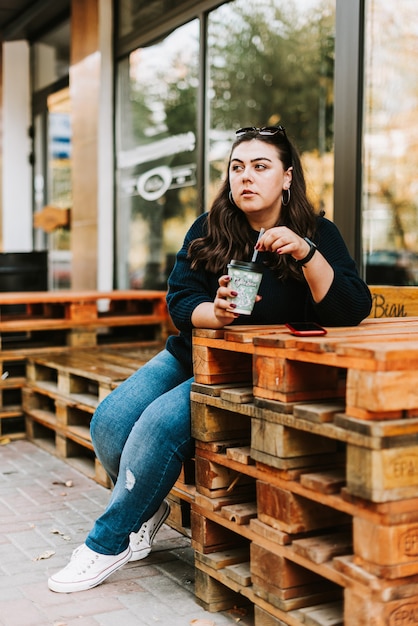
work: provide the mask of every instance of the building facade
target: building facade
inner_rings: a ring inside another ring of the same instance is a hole
[[[255,4],[242,0],[176,0],[61,0],[32,3],[19,0],[13,14],[2,18],[1,135],[1,252],[48,250],[50,288],[163,288],[187,228],[198,214],[208,209],[225,171],[229,148],[238,127],[283,124],[300,149],[313,204],[338,225],[363,275],[371,283],[418,284],[418,194],[415,174],[418,157],[417,103],[418,7],[415,0],[261,0]]]

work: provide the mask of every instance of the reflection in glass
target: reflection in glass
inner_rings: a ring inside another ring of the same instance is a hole
[[[418,88],[417,77],[418,55],[418,3],[414,0],[403,0],[397,3],[389,3],[384,0],[370,0],[367,4],[366,27],[364,139],[363,200],[363,248],[366,267],[366,281],[372,284],[418,285],[418,186],[416,173],[418,168]]]
[[[225,169],[225,163],[234,134],[234,130],[244,126],[261,126],[282,124],[299,147],[310,187],[311,198],[318,208],[325,208],[327,217],[333,218],[333,90],[335,23],[335,0],[296,0],[292,3],[281,0],[263,0],[252,4],[245,0],[236,0],[220,7],[209,15],[208,50],[209,58],[210,154],[210,170],[208,176],[212,198]]]
[[[197,207],[196,174],[196,138],[199,32],[198,21],[193,21],[181,27],[158,44],[136,50],[118,66],[116,151],[117,165],[117,288],[165,289],[167,277],[173,265],[175,253],[181,245],[187,228],[196,215]]]
[[[318,209],[325,209],[327,217],[333,218],[333,91],[335,24],[335,0],[259,0],[256,4],[243,0],[234,0],[208,12],[207,41],[199,42],[199,23],[197,19],[180,27],[156,44],[136,50],[118,64],[116,132],[117,184],[117,265],[116,284],[118,288],[166,288],[166,279],[186,231],[199,212],[209,208],[223,176],[231,144],[239,127],[283,124],[301,151],[312,200]],[[149,8],[133,0],[124,7],[126,34],[133,19],[129,9],[147,10],[149,19],[158,2],[149,3]],[[208,69],[205,102],[199,101],[203,110],[198,110],[198,94],[199,58]],[[197,146],[205,148],[204,172],[197,172]],[[204,182],[204,206],[199,205],[196,178]],[[205,137],[197,134],[197,113],[205,123]],[[164,2],[168,11],[175,3]]]
[[[69,72],[70,62],[70,21],[68,19],[51,30],[48,31],[37,39],[32,45],[31,55],[32,69],[32,87],[33,91],[37,91],[46,87],[54,83],[59,79],[67,76]]]
[[[117,3],[118,18],[117,22],[118,26],[118,38],[145,33],[161,21],[162,16],[168,20],[177,13],[182,5],[190,5],[190,0],[146,0],[125,0]]]
[[[48,233],[50,284],[50,289],[67,289],[71,287],[71,271],[70,228],[66,218],[68,210],[72,208],[72,143],[71,112],[69,87],[52,94],[48,98],[47,136],[48,146],[47,177],[47,193],[46,204],[63,213],[62,221],[65,222],[65,226],[58,226]]]

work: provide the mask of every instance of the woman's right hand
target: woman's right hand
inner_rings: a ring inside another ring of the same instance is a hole
[[[233,297],[238,294],[229,287],[230,279],[229,275],[224,275],[219,278],[219,285],[213,302],[204,302],[198,305],[193,312],[191,319],[192,323],[195,328],[204,328],[219,329],[232,323],[240,314],[234,313],[235,304],[227,300],[227,297]]]
[[[229,275],[224,275],[219,278],[219,287],[217,291],[213,302],[204,302],[198,305],[193,312],[191,320],[194,328],[204,328],[219,329],[232,323],[240,315],[233,310],[236,308],[235,302],[227,300],[228,297],[233,298],[238,295],[237,292],[230,288],[229,284],[231,279]],[[261,295],[256,295],[256,302],[261,300]]]
[[[216,293],[214,304],[214,314],[215,316],[223,326],[230,323],[240,315],[234,312],[236,306],[234,302],[227,300],[228,297],[232,298],[236,296],[237,292],[231,289],[229,285],[231,279],[229,275],[224,275],[219,278],[219,287]]]

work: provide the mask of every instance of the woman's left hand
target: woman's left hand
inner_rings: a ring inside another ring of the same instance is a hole
[[[306,257],[309,252],[310,248],[309,244],[292,230],[285,226],[278,226],[266,230],[257,243],[255,248],[259,251],[268,251],[280,254],[289,254],[296,260],[300,260]]]

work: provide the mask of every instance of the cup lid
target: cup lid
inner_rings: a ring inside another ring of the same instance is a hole
[[[263,266],[254,262],[249,261],[231,260],[228,266],[236,267],[242,269],[244,269],[248,271],[258,272],[262,272],[263,268]]]

